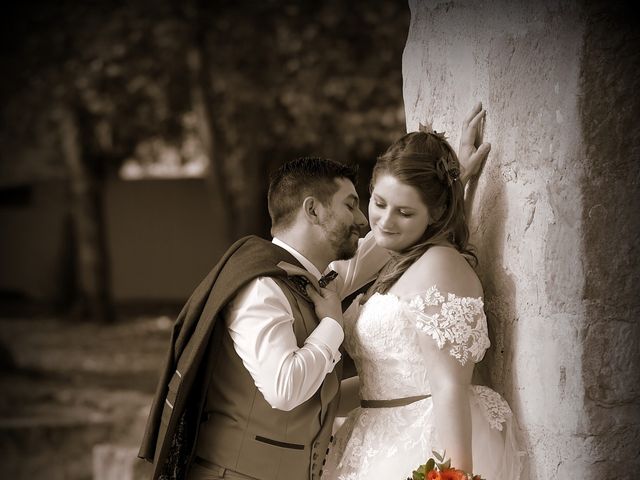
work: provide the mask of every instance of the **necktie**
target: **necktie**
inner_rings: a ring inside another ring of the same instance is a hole
[[[287,262],[281,261],[276,265],[288,273],[288,278],[298,291],[306,298],[310,300],[306,291],[306,287],[309,283],[313,283],[315,288],[320,287],[324,288],[339,275],[336,272],[332,270],[318,280],[316,280],[306,269],[292,265]]]
[[[338,276],[337,272],[333,270],[331,270],[326,274],[321,277],[318,282],[320,286],[320,287],[324,288]]]
[[[307,296],[306,289],[307,285],[311,283],[309,279],[305,276],[301,275],[293,275],[289,277],[289,278],[296,287],[296,289],[305,295],[305,297]],[[334,280],[338,276],[337,272],[332,270],[318,280],[319,287],[323,288],[327,288],[328,284]]]

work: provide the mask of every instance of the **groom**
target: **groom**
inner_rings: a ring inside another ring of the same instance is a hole
[[[361,229],[367,225],[354,185],[356,172],[350,167],[323,158],[302,158],[283,165],[274,175],[269,187],[268,204],[274,238],[271,242],[252,236],[241,239],[230,248],[192,295],[176,321],[172,335],[169,355],[153,404],[139,456],[154,463],[153,478],[254,478],[268,480],[319,479],[337,405],[342,366],[339,348],[344,338],[341,311],[316,311],[304,288],[308,283],[318,289],[326,281],[320,276],[332,260],[353,258],[358,246]],[[357,258],[345,276],[334,282],[343,296],[365,284],[388,259],[386,253],[380,251],[367,256],[366,265],[358,266]]]

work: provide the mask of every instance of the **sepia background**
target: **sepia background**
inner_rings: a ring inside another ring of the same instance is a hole
[[[0,271],[2,391],[0,426],[0,469],[2,478],[48,479],[129,478],[145,474],[145,464],[134,460],[174,317],[191,292],[233,240],[249,233],[269,236],[269,222],[265,201],[269,172],[288,159],[317,154],[361,166],[360,193],[366,208],[369,172],[377,155],[405,131],[401,62],[411,12],[405,2],[196,1],[35,1],[6,8],[0,33],[4,74],[0,80]]]
[[[633,478],[640,464],[640,363],[638,282],[639,132],[639,36],[630,2],[556,1],[524,2],[355,0],[350,2],[133,0],[126,2],[37,1],[5,9],[1,22],[3,75],[0,79],[0,406],[0,470],[2,478],[91,479],[145,479],[149,469],[135,457],[174,317],[192,290],[233,240],[247,234],[270,235],[265,199],[269,172],[288,159],[314,154],[359,165],[362,206],[366,212],[369,175],[377,154],[420,121],[446,131],[455,147],[463,115],[480,99],[488,111],[484,136],[494,147],[480,178],[470,186],[472,240],[477,247],[493,346],[477,371],[477,381],[491,385],[508,399],[522,427],[522,440],[532,460],[528,478]]]

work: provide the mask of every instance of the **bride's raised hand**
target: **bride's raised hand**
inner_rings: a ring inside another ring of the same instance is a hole
[[[482,142],[482,127],[486,113],[482,107],[482,103],[478,102],[467,115],[463,122],[460,142],[458,156],[461,168],[461,180],[464,186],[471,177],[478,174],[491,149],[490,143],[486,142]]]

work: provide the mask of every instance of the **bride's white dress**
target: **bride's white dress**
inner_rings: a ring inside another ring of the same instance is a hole
[[[461,363],[480,361],[490,344],[482,299],[443,294],[433,287],[425,293],[408,298],[400,298],[390,294],[375,294],[361,307],[357,298],[345,313],[345,348],[355,362],[360,378],[360,399],[385,400],[431,394],[426,370],[437,369],[437,365],[427,365],[422,355],[418,335],[429,335]],[[411,476],[412,471],[427,460],[433,449],[441,450],[434,424],[433,402],[430,397],[404,406],[383,408],[355,408],[335,435],[321,477],[331,480],[404,480]],[[472,422],[473,473],[480,474],[487,480],[519,480],[523,454],[519,451],[515,437],[512,413],[507,403],[498,393],[484,386],[470,386],[470,403]]]

